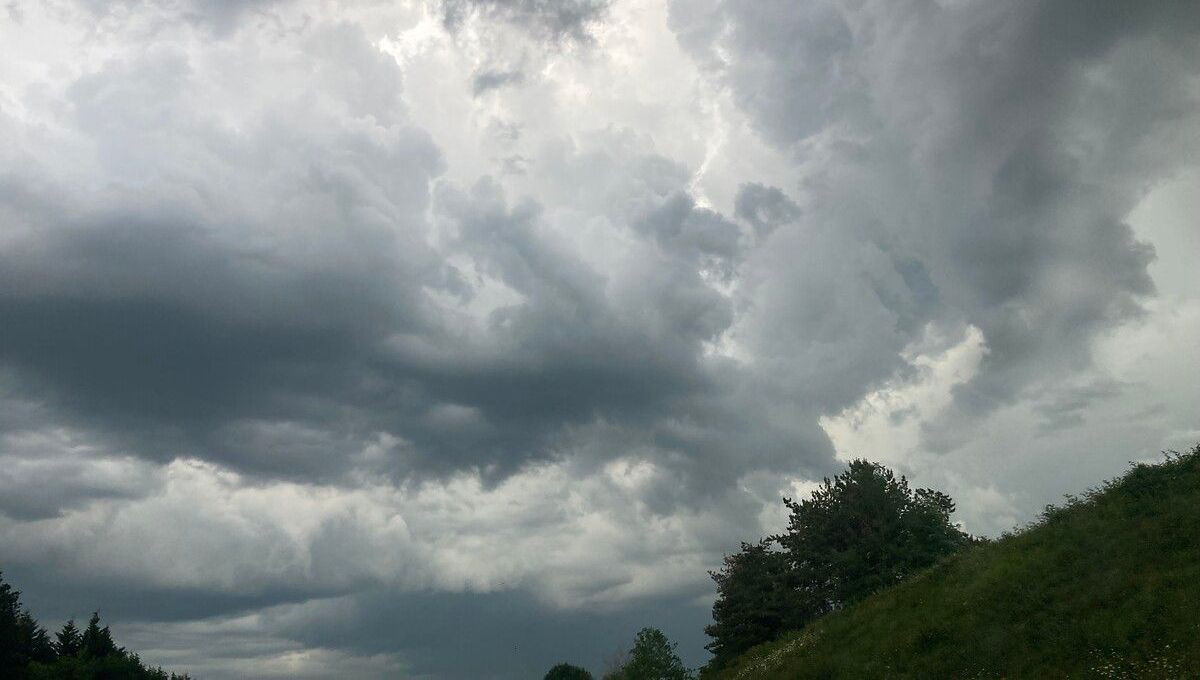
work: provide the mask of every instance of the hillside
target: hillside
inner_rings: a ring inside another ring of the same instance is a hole
[[[1049,509],[1036,524],[993,542],[968,548],[902,584],[818,620],[798,632],[750,650],[728,668],[704,677],[725,680],[757,678],[1200,678],[1200,445],[1189,453],[1171,456],[1160,465],[1135,464],[1125,476]]]

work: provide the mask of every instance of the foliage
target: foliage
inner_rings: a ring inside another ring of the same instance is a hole
[[[684,666],[682,661],[675,651],[675,646],[660,630],[653,628],[644,628],[636,634],[634,645],[629,653],[628,660],[620,670],[605,675],[605,680],[693,680],[694,674]]]
[[[784,498],[791,515],[787,532],[753,544],[742,543],[742,551],[726,557],[722,571],[710,573],[717,585],[718,596],[713,608],[714,623],[704,629],[714,640],[706,647],[715,654],[709,668],[718,668],[746,650],[895,583],[968,544],[971,539],[949,521],[955,505],[946,494],[928,489],[911,490],[906,479],[878,464],[855,459],[844,472],[831,479],[826,478],[810,499],[797,502]]]
[[[1195,612],[1200,610],[1200,507],[1200,448],[1185,454],[1172,454],[1160,465],[1135,464],[1125,476],[1047,510],[1036,524],[992,542],[972,546],[893,587],[816,620],[803,629],[753,649],[710,676],[719,680],[883,677],[910,678],[1096,677],[1161,679],[1200,676],[1200,629]]]
[[[56,633],[55,651],[57,656],[76,656],[83,648],[82,635],[72,619],[67,622],[63,627],[60,632]]]
[[[0,672],[10,672],[14,669],[25,668],[29,663],[51,661],[54,657],[54,652],[46,631],[39,626],[28,610],[21,607],[20,600],[20,592],[13,589],[10,584],[4,582],[0,574]]]
[[[714,640],[706,646],[719,662],[734,657],[755,645],[774,638],[781,632],[798,628],[823,610],[823,604],[798,586],[791,570],[789,556],[777,549],[773,540],[762,540],[755,544],[743,543],[740,552],[725,557],[722,570],[710,573],[717,586],[718,596],[713,607],[713,624],[706,626],[705,631]]]
[[[580,667],[565,663],[560,663],[550,669],[545,676],[543,680],[593,680],[591,673]]]
[[[836,609],[898,582],[911,573],[926,567],[969,543],[970,538],[951,523],[950,516],[954,509],[953,501],[943,493],[927,489],[910,490],[907,481],[881,465],[863,460],[851,461],[847,470],[831,480],[827,478],[808,500],[797,502],[785,499],[791,515],[787,532],[777,538],[790,557],[801,587],[826,603],[827,609]]]
[[[80,633],[73,620],[66,623],[53,641],[27,610],[20,607],[20,593],[4,582],[0,574],[0,677],[35,680],[188,680],[188,676],[165,672],[160,668],[149,668],[143,665],[139,657],[116,645],[107,626],[101,627],[99,615],[93,614],[86,629]]]

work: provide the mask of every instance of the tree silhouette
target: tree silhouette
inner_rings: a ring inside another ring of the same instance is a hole
[[[66,622],[61,630],[56,635],[55,650],[58,656],[65,657],[70,657],[77,656],[82,649],[82,634],[76,626],[74,620],[72,619]]]
[[[101,628],[99,624],[100,619],[98,613],[94,612],[82,636],[82,646],[85,656],[94,659],[102,659],[119,651],[113,640],[108,626]]]
[[[543,680],[593,680],[592,674],[583,668],[566,663],[560,663],[550,669],[545,676]]]
[[[627,662],[617,673],[606,676],[606,680],[691,680],[695,677],[683,664],[675,651],[675,646],[660,630],[653,628],[643,628],[637,634]]]
[[[907,576],[970,543],[971,538],[949,521],[955,505],[947,494],[927,489],[911,490],[906,479],[879,464],[859,459],[851,462],[847,470],[830,480],[826,478],[810,499],[801,501],[783,500],[791,512],[788,531],[776,538],[789,556],[800,585],[824,601],[827,609],[835,609],[860,599]]]
[[[139,657],[116,645],[107,626],[101,627],[98,613],[93,614],[86,629],[80,632],[72,619],[66,623],[52,642],[45,629],[40,626],[28,610],[22,609],[18,592],[5,582],[0,573],[0,678],[31,680],[190,680],[189,676],[166,672],[160,668],[147,668]]]
[[[765,539],[754,544],[742,543],[741,551],[725,557],[723,568],[710,574],[717,586],[718,595],[713,607],[713,623],[705,627],[705,633],[714,639],[706,647],[715,657],[711,665],[718,667],[759,643],[772,639],[782,632],[800,627],[823,610],[824,602],[815,594],[801,586],[790,568],[790,556],[778,549],[776,541]]]
[[[0,573],[0,674],[21,668],[32,662],[41,662],[53,660],[54,652],[46,631],[40,627],[27,610],[22,609],[20,601],[20,593],[2,580],[2,573]]]
[[[824,482],[806,501],[783,500],[790,511],[788,531],[752,544],[743,543],[740,552],[727,556],[721,570],[710,573],[719,591],[713,607],[713,623],[704,630],[713,640],[705,647],[715,654],[709,668],[718,668],[752,646],[772,640],[784,631],[798,629],[816,617],[860,599],[903,578],[970,543],[971,538],[949,521],[955,505],[947,494],[928,489],[911,490],[905,478],[876,463],[854,459],[844,472]]]

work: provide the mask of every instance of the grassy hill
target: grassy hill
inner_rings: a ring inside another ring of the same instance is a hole
[[[704,677],[725,680],[760,678],[1200,678],[1200,446],[1189,453],[1172,456],[1158,465],[1135,465],[1126,475],[1047,511],[1035,525],[993,542],[969,548],[916,577],[818,621],[775,642],[753,648],[728,668]]]

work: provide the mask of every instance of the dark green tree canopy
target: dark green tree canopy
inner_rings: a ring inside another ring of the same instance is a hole
[[[583,668],[566,663],[560,663],[550,669],[545,676],[543,680],[593,680],[592,674]]]
[[[676,645],[670,642],[663,632],[654,628],[645,628],[637,633],[633,647],[630,651],[628,660],[618,672],[606,676],[606,680],[692,680],[694,676],[675,652]]]
[[[0,573],[0,676],[4,676],[5,670],[19,668],[32,663],[49,661],[54,658],[53,647],[45,630],[38,625],[29,612],[21,607],[19,592],[3,581]]]
[[[797,502],[788,499],[784,501],[791,513],[787,532],[776,538],[789,556],[803,587],[826,601],[829,608],[837,608],[897,582],[912,572],[926,567],[970,542],[970,538],[949,520],[955,506],[947,494],[927,489],[911,490],[906,479],[879,464],[859,459],[851,462],[847,470],[830,480],[826,478],[810,499]]]
[[[718,595],[713,607],[713,624],[706,626],[705,633],[714,639],[705,647],[721,661],[733,658],[757,644],[774,638],[781,632],[798,628],[822,611],[824,603],[813,598],[797,581],[791,571],[790,557],[779,549],[778,544],[769,538],[753,544],[742,542],[741,551],[725,557],[723,568],[710,574],[717,586]]]
[[[55,651],[59,656],[70,657],[78,655],[82,649],[82,635],[72,619],[66,622],[60,632],[56,633]]]
[[[0,578],[0,678],[22,680],[189,680],[187,674],[179,675],[143,665],[139,657],[116,645],[107,626],[101,628],[99,614],[93,614],[86,629],[80,632],[73,620],[67,622],[52,642],[45,629],[38,624],[29,611],[21,608],[19,593]]]
[[[972,540],[949,520],[955,506],[947,494],[927,489],[911,490],[906,479],[878,464],[857,459],[833,479],[826,479],[807,501],[783,500],[791,512],[787,532],[752,544],[743,543],[740,552],[727,556],[722,569],[711,573],[719,592],[713,607],[713,623],[704,630],[713,639],[706,648],[715,654],[710,667],[717,668],[753,646],[773,639],[783,632],[798,629],[813,619],[892,584],[968,544]]]
[[[100,620],[98,613],[94,612],[87,627],[83,633],[81,641],[84,653],[90,658],[101,659],[119,652],[113,640],[108,626],[101,628],[99,624]]]

